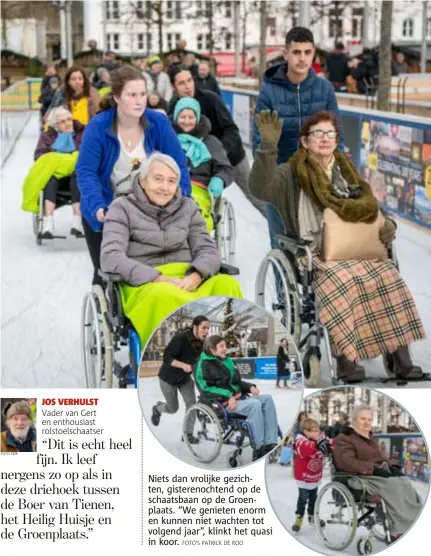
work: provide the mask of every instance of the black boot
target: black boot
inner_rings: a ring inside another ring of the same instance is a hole
[[[253,450],[253,456],[252,461],[256,461],[265,455],[264,451],[264,447],[261,447],[261,448]]]
[[[158,426],[160,422],[161,414],[158,410],[156,404],[152,409],[151,421],[154,426]]]
[[[263,451],[263,455],[265,455],[269,453],[275,448],[276,448],[277,444],[267,444],[269,445],[264,445],[262,449]]]
[[[364,381],[365,377],[365,369],[360,365],[347,359],[344,355],[342,355],[337,357],[337,378],[345,381],[351,383]]]
[[[418,366],[413,364],[408,347],[405,346],[400,348],[392,354],[394,365],[394,372],[398,377],[406,379],[418,379],[422,378],[423,374],[422,368]]]

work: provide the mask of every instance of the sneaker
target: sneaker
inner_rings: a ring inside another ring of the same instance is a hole
[[[151,421],[154,426],[158,426],[160,422],[161,415],[162,414],[158,411],[157,406],[153,406],[152,410]]]
[[[292,527],[292,530],[295,532],[299,532],[302,526],[303,521],[303,517],[301,517],[297,515],[294,523]]]
[[[73,235],[77,237],[82,237],[84,234],[82,226],[82,219],[80,215],[73,215],[73,218],[72,227],[70,231],[71,235]]]
[[[53,239],[54,225],[54,219],[52,215],[50,216],[44,216],[43,218],[42,237],[46,239]]]

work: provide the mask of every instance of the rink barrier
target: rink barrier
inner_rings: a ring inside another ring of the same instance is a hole
[[[361,174],[371,185],[382,207],[387,210],[425,229],[431,230],[431,119],[420,116],[390,113],[376,110],[339,105],[341,121],[347,155],[359,170]],[[254,91],[248,91],[227,87],[221,87],[222,97],[239,129],[244,146],[252,148],[253,119],[258,93]]]
[[[422,434],[405,432],[401,433],[380,433],[372,435],[379,444],[380,448],[391,461],[391,463],[397,463],[403,470],[406,476],[418,482],[428,483],[430,478],[429,459],[429,455],[426,443]]]
[[[40,93],[40,87],[41,79],[26,79],[12,85],[3,91],[0,96],[1,108],[1,162],[2,166],[6,162],[29,119],[32,111],[38,109],[40,105],[37,101]]]

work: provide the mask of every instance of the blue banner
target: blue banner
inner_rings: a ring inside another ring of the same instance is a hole
[[[257,379],[277,379],[277,361],[276,357],[260,357],[255,360],[255,371]]]

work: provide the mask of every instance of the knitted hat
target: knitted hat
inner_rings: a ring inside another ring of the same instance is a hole
[[[184,97],[179,100],[176,104],[174,110],[174,122],[176,122],[179,115],[182,110],[187,109],[194,111],[196,118],[196,123],[200,122],[201,114],[201,109],[200,105],[198,101],[191,97]]]
[[[161,63],[161,61],[160,57],[156,55],[157,56],[153,56],[148,59],[148,65],[150,68],[153,64],[157,63]]]
[[[6,404],[3,412],[6,418],[9,419],[16,415],[20,415],[22,414],[27,416],[32,421],[32,417],[30,405],[26,401],[22,400],[12,403]]]

